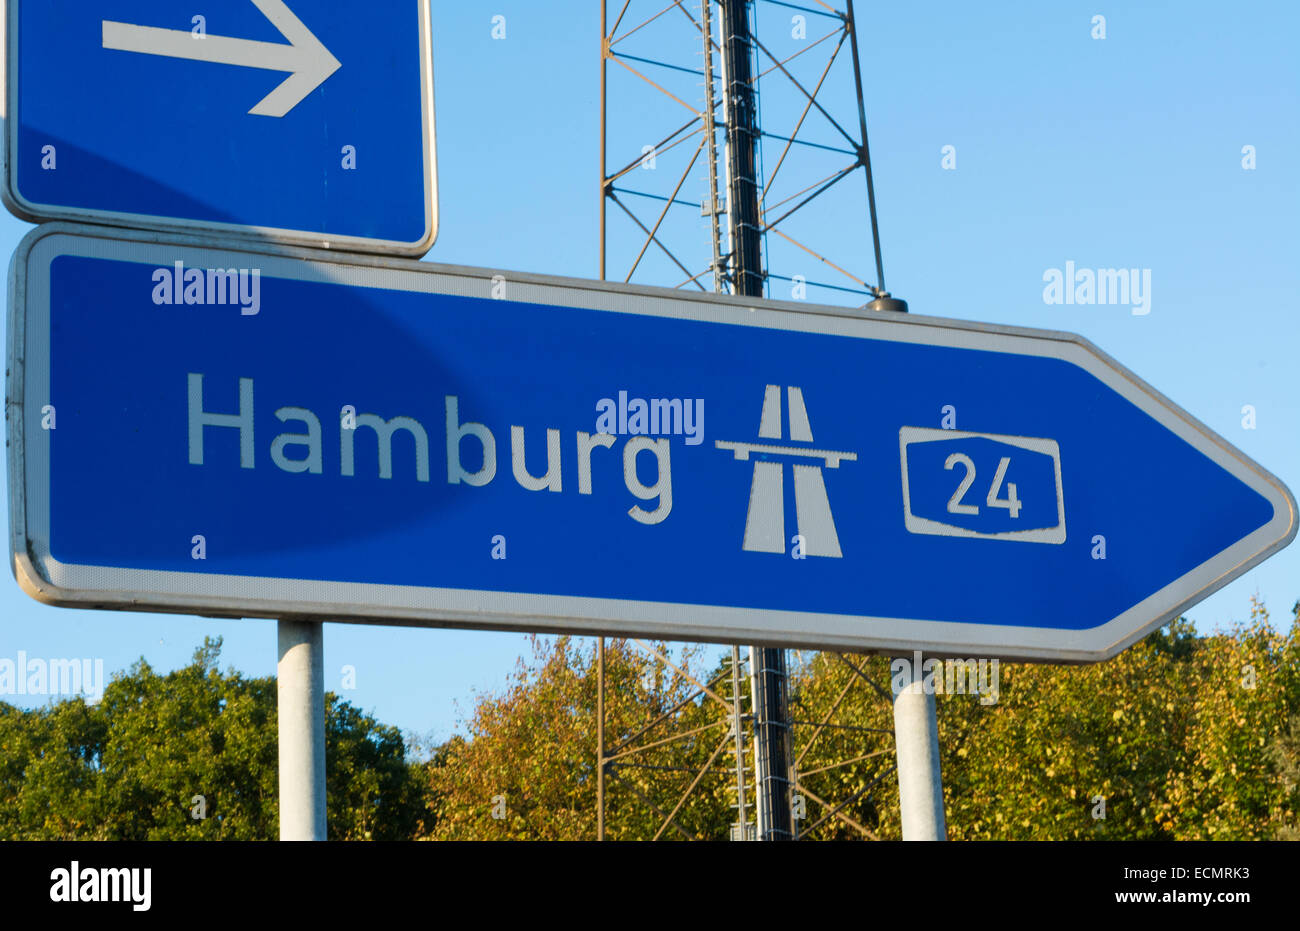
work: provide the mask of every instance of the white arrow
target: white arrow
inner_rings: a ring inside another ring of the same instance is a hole
[[[217,36],[197,35],[187,30],[172,30],[103,20],[103,47],[109,49],[285,72],[291,75],[251,110],[250,114],[282,118],[338,69],[341,64],[287,6],[284,0],[251,0],[288,41],[289,45]]]

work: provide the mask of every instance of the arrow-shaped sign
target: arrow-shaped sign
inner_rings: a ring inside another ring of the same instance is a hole
[[[298,617],[742,642],[969,657],[1084,662],[1109,658],[1284,546],[1297,534],[1297,503],[1284,485],[1081,337],[1056,332],[591,282],[512,273],[507,300],[493,300],[495,272],[413,262],[277,256],[193,239],[45,224],[25,238],[12,263],[8,443],[13,570],[26,590],[45,602],[242,617]],[[644,385],[668,397],[632,398],[620,386]]]
[[[198,35],[189,31],[167,29],[103,20],[103,47],[109,49],[291,73],[287,79],[248,112],[254,115],[283,117],[338,69],[341,64],[314,34],[296,17],[283,0],[251,0],[288,41],[288,45],[220,36]]]

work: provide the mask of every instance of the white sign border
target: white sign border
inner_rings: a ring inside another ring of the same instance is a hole
[[[236,617],[304,617],[350,622],[661,638],[903,654],[919,649],[930,655],[1056,662],[1092,662],[1112,657],[1287,545],[1297,535],[1296,501],[1283,483],[1079,335],[913,315],[865,316],[851,309],[752,299],[517,273],[505,274],[513,301],[874,339],[997,351],[1061,359],[1083,368],[1274,504],[1272,521],[1105,624],[1083,631],[610,599],[93,567],[59,563],[48,556],[48,434],[40,428],[39,405],[47,403],[49,383],[49,264],[58,255],[76,255],[169,265],[178,258],[197,268],[241,265],[230,253],[251,254],[266,276],[488,298],[497,271],[393,259],[329,256],[294,249],[275,256],[255,252],[244,242],[216,243],[191,237],[52,224],[33,231],[20,243],[10,268],[8,371],[9,482],[12,568],[21,587],[39,601],[54,605]]]

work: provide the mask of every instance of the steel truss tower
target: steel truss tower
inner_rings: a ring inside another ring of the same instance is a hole
[[[613,278],[746,296],[776,296],[773,286],[790,287],[790,297],[802,300],[811,288],[825,304],[850,302],[866,311],[905,311],[907,306],[886,291],[868,146],[857,32],[852,0],[841,11],[819,0],[803,4],[778,0],[694,0],[622,1],[611,20],[609,0],[601,0],[599,275],[606,280],[612,258],[625,273]],[[791,810],[800,759],[793,754],[786,650],[753,648],[748,652],[749,694],[741,697],[742,653],[732,650],[730,715],[753,730],[753,783],[747,783],[739,725],[734,736],[736,804],[740,821],[731,832],[740,838],[794,839],[799,831]],[[865,177],[866,210],[871,240],[849,249],[825,230],[861,228],[862,208],[846,213],[845,198],[823,197],[860,170]],[[602,704],[598,726],[598,833],[603,838],[607,755]],[[772,33],[759,33],[759,6],[774,14]],[[816,798],[830,812],[817,822],[847,819],[829,801]],[[873,261],[875,284],[850,269]],[[624,86],[614,92],[621,105],[611,111],[611,70]],[[610,164],[611,140],[627,155]],[[747,811],[757,811],[756,832],[747,821]],[[830,722],[804,722],[817,726],[813,741]],[[779,132],[763,128],[780,118]],[[778,47],[788,24],[790,39]],[[680,57],[689,48],[696,60]],[[854,822],[864,837],[872,833]]]

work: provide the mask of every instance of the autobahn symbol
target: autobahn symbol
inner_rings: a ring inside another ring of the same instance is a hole
[[[764,457],[755,462],[742,549],[746,551],[785,553],[784,506],[784,461],[766,458],[774,456],[823,461],[826,468],[838,468],[841,461],[856,461],[856,453],[817,449],[809,447],[718,440],[715,447],[731,450],[738,461],[748,461],[753,453]],[[842,553],[822,473],[822,466],[793,461],[792,466],[798,533],[804,540],[805,555],[842,558]],[[813,437],[801,387],[788,386],[786,390],[790,442],[812,444]],[[760,439],[783,440],[780,385],[767,385],[758,429]]]

